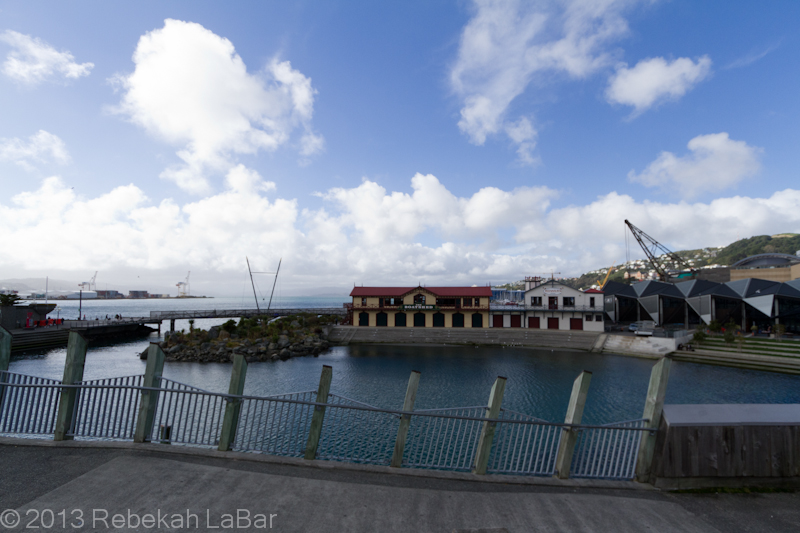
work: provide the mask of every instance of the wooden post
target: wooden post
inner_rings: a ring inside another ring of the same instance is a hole
[[[565,424],[580,424],[586,401],[588,391],[593,373],[584,370],[574,381],[567,412],[565,419]],[[578,431],[570,427],[563,428],[556,459],[555,474],[558,478],[563,479],[569,478],[571,465],[575,448],[578,438]]]
[[[223,424],[218,447],[219,451],[229,451],[235,439],[242,402],[240,398],[228,398],[225,409]],[[245,358],[242,354],[236,354],[234,358],[232,371],[229,388],[229,394],[240,396],[243,394],[247,369],[247,362]]]
[[[71,385],[81,382],[83,378],[85,359],[88,344],[85,338],[75,331],[71,331],[69,335],[67,353],[62,383],[64,385]],[[64,388],[61,392],[57,414],[54,437],[55,441],[72,440],[72,436],[67,435],[72,426],[75,407],[79,396],[79,389],[73,388]]]
[[[315,459],[323,425],[325,410],[325,406],[315,406],[306,447],[304,458],[308,460]],[[322,371],[316,401],[316,403],[327,404],[332,378],[332,366],[324,365]]]
[[[8,371],[10,362],[11,348],[12,336],[10,332],[4,328],[0,326],[0,372],[4,371]]]
[[[158,399],[158,391],[146,391],[141,391],[141,397],[138,416],[134,436],[134,442],[141,443],[151,441],[151,434],[155,416],[155,412]],[[145,374],[143,382],[143,387],[152,388],[160,388],[160,379],[162,375],[165,358],[165,354],[161,348],[157,343],[151,343],[148,350],[147,360]]]
[[[652,368],[643,416],[650,421],[646,425],[652,432],[644,432],[641,439],[638,454],[636,469],[636,480],[640,482],[649,482],[656,439],[656,432],[660,424],[671,363],[671,359],[664,357]]]
[[[482,475],[486,473],[491,451],[493,439],[495,431],[496,422],[486,421],[483,425],[475,456],[475,463],[472,473]],[[493,420],[499,417],[506,381],[506,377],[498,377],[492,387],[485,417]]]
[[[410,426],[411,414],[403,414],[401,417],[393,454],[390,465],[392,467],[401,468],[407,434]],[[413,411],[415,400],[420,378],[420,372],[412,370],[409,380],[402,410],[406,412]]]

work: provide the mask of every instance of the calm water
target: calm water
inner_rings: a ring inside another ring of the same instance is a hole
[[[588,423],[604,423],[641,417],[652,361],[625,357],[577,352],[504,348],[351,346],[334,348],[317,358],[310,357],[249,365],[245,394],[266,395],[316,389],[323,363],[333,367],[332,392],[382,407],[401,408],[409,373],[415,369],[422,373],[417,402],[418,408],[484,405],[496,376],[508,377],[504,407],[554,421],[563,420],[573,380],[584,369],[593,373],[584,419]],[[684,363],[673,363],[666,403],[800,403],[800,376],[796,376]],[[146,365],[137,355],[147,345],[148,339],[114,346],[94,346],[87,354],[85,379],[142,374]],[[164,372],[165,377],[217,392],[226,392],[232,365],[166,362]],[[15,357],[9,370],[43,377],[62,378],[66,349],[58,349],[36,356]]]

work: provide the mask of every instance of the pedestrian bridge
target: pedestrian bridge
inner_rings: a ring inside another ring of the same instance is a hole
[[[230,318],[234,318],[260,316],[287,316],[297,314],[310,313],[328,315],[338,315],[345,316],[347,310],[342,307],[333,307],[331,308],[274,308],[267,310],[263,309],[259,310],[255,309],[209,310],[185,310],[163,311],[151,311],[149,318],[150,322],[168,320],[197,319]]]

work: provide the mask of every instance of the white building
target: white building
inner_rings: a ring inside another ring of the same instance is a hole
[[[584,292],[570,287],[552,279],[545,281],[538,277],[525,279],[525,294],[524,305],[516,306],[492,306],[492,327],[522,327],[534,329],[567,330],[582,330],[596,332],[604,332],[603,295],[601,291],[591,289]]]

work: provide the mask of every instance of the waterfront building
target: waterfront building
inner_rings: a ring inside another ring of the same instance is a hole
[[[353,320],[353,326],[414,327],[449,327],[482,328],[489,326],[490,301],[492,293],[491,287],[365,287],[353,287],[351,292]]]
[[[603,292],[593,289],[582,291],[568,286],[553,279],[544,281],[539,278],[525,278],[526,286],[524,307],[518,316],[511,312],[493,314],[493,327],[521,327],[524,322],[524,327],[535,329],[564,330],[581,330],[603,332],[605,328],[603,309]]]
[[[730,281],[734,281],[751,278],[755,278],[779,282],[786,282],[800,278],[800,255],[793,255],[778,253],[767,253],[746,257],[730,266]]]
[[[129,293],[128,298],[137,299],[144,298],[148,298],[148,291],[144,290],[130,290]]]

